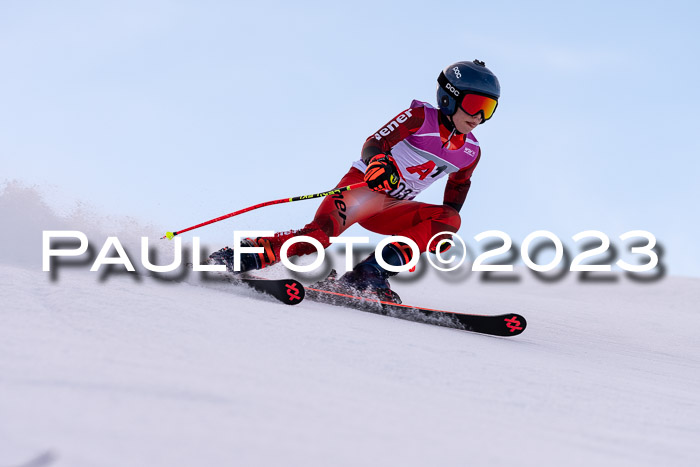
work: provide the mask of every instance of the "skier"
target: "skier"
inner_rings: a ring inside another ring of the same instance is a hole
[[[493,116],[500,94],[500,86],[497,78],[480,60],[457,62],[444,69],[438,77],[437,97],[438,109],[425,102],[413,100],[411,105],[365,141],[360,157],[336,186],[341,187],[364,181],[367,186],[324,198],[312,221],[303,228],[295,231],[278,233],[271,237],[248,238],[240,242],[242,246],[263,247],[264,253],[241,253],[241,272],[259,269],[278,263],[282,244],[291,237],[302,235],[313,237],[326,248],[330,245],[329,237],[338,236],[353,224],[358,223],[367,230],[384,235],[398,235],[408,237],[418,245],[421,252],[435,252],[436,244],[446,236],[436,238],[429,246],[428,241],[439,232],[457,232],[461,223],[459,212],[470,188],[472,174],[481,156],[479,144],[472,131]],[[330,281],[334,287],[350,288],[355,293],[400,303],[398,295],[391,290],[388,278],[396,274],[380,267],[373,253],[339,279]],[[394,266],[403,266],[411,261],[412,249],[399,241],[387,245],[381,253],[385,262]],[[412,201],[418,194],[434,182],[448,174],[442,206]],[[233,249],[226,247],[210,255],[211,264],[224,264],[233,272]],[[301,242],[290,246],[288,256],[311,254],[316,251],[312,244]]]

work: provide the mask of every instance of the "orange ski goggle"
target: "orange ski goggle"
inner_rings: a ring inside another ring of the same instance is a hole
[[[476,116],[480,112],[482,113],[483,121],[489,120],[493,115],[498,104],[498,101],[490,97],[484,95],[472,93],[465,93],[461,100],[460,106],[466,113],[472,116]]]

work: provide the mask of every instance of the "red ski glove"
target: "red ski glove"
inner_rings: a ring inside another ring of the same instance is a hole
[[[378,154],[370,160],[365,173],[364,180],[372,191],[389,191],[395,189],[399,183],[399,173],[394,160],[390,155]]]

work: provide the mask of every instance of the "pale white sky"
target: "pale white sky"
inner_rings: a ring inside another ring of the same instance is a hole
[[[56,198],[88,200],[106,213],[133,216],[173,231],[266,200],[330,190],[358,156],[364,139],[416,99],[434,102],[437,75],[448,63],[481,58],[501,80],[502,96],[496,116],[475,131],[484,151],[463,214],[462,236],[467,240],[483,230],[504,229],[518,244],[533,230],[546,229],[565,239],[582,230],[598,229],[614,239],[630,229],[650,230],[664,246],[670,273],[700,275],[697,204],[700,200],[697,125],[700,38],[697,31],[698,7],[692,2],[348,2],[300,2],[130,1],[98,2],[3,1],[0,10],[0,180],[16,179],[45,186]],[[205,241],[230,243],[231,230],[249,228],[285,230],[301,227],[312,218],[317,200],[269,208],[197,232]],[[440,203],[444,184],[437,183],[418,200]],[[347,234],[365,234],[358,227]]]

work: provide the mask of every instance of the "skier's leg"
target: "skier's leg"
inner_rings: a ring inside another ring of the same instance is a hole
[[[367,219],[360,222],[363,227],[374,232],[387,235],[398,235],[408,237],[418,245],[420,252],[434,251],[438,238],[428,245],[428,241],[436,234],[442,232],[456,233],[459,229],[461,224],[461,219],[458,212],[454,208],[444,205],[435,205],[413,201],[399,200],[391,200],[382,211]]]
[[[456,210],[450,207],[395,199],[386,197],[384,209],[372,216],[359,222],[364,228],[380,234],[405,236],[416,242],[421,252],[435,248],[438,238],[428,245],[429,240],[439,232],[456,232],[460,226],[460,217]],[[400,303],[400,299],[396,293],[391,290],[388,278],[396,274],[384,269],[378,262],[374,252],[337,281],[337,286],[342,288],[348,286],[361,294],[372,293],[382,300]],[[381,254],[385,262],[394,266],[404,266],[412,260],[412,249],[402,242],[392,242],[384,247]]]
[[[313,221],[300,230],[289,234],[284,234],[287,238],[297,235],[308,235],[318,239],[325,248],[329,245],[329,237],[338,236],[353,224],[358,223],[363,227],[375,233],[406,236],[416,242],[421,252],[433,250],[437,241],[428,246],[428,241],[439,232],[457,232],[461,224],[459,213],[451,207],[393,198],[383,193],[363,187],[332,196],[325,197],[318,209]],[[361,171],[352,168],[337,185],[339,187],[361,182],[364,176]],[[290,249],[290,254],[307,254],[316,250],[308,244],[309,252],[297,252]],[[305,244],[297,244],[304,250]]]
[[[241,255],[243,271],[259,269],[269,266],[279,261],[281,247],[290,238],[298,236],[309,236],[319,241],[325,249],[330,245],[329,237],[338,236],[353,224],[361,221],[374,215],[383,209],[389,197],[382,193],[375,192],[366,187],[363,187],[325,197],[322,201],[314,217],[313,221],[301,229],[278,233],[270,237],[260,237],[256,239],[247,239],[242,242],[243,246],[258,246],[264,248],[264,253],[256,254],[245,254]],[[356,168],[352,168],[340,181],[336,187],[343,187],[363,181],[364,174]],[[288,251],[288,257],[315,253],[315,246],[305,242],[299,242],[291,246]],[[231,248],[225,248],[209,256],[212,261],[219,264],[232,264],[233,254]]]

